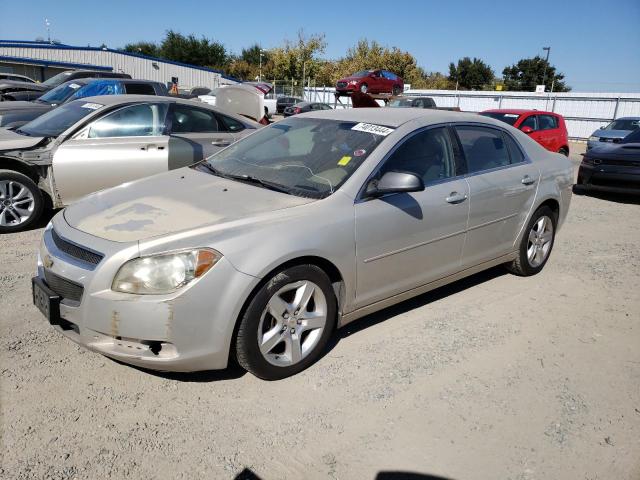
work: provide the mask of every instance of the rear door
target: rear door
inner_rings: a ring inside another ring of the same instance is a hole
[[[169,138],[165,133],[166,103],[144,103],[121,107],[95,120],[72,138],[61,144],[54,153],[52,164],[57,193],[64,204],[70,204],[85,195],[96,191],[155,174],[167,171]]]
[[[522,149],[512,137],[502,129],[474,124],[455,126],[466,166],[470,199],[469,223],[463,257],[463,266],[468,267],[497,258],[513,251],[516,239],[533,204],[539,179],[539,170],[524,154]]]
[[[169,114],[170,131],[169,152],[169,169],[173,169],[194,164],[233,143],[236,138],[235,132],[229,130],[223,121],[218,117],[214,111],[189,105],[176,103],[171,106]]]

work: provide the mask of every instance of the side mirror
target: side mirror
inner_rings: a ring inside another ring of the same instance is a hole
[[[521,131],[525,133],[526,134],[530,134],[534,131],[531,127],[527,126],[525,126],[521,128]]]
[[[372,179],[367,186],[366,193],[368,196],[377,197],[387,194],[394,193],[405,193],[423,191],[425,187],[423,180],[415,174],[403,172],[386,172],[380,180]]]

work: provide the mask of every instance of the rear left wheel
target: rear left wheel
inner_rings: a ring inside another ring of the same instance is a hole
[[[392,90],[392,94],[395,96],[400,95],[402,92],[401,88],[399,85],[395,85]]]
[[[568,148],[564,147],[563,147],[559,149],[558,153],[559,153],[567,157],[569,156],[569,152]]]
[[[302,265],[289,268],[274,275],[254,296],[241,319],[236,338],[236,353],[239,364],[248,371],[260,378],[267,380],[276,380],[293,375],[307,368],[320,357],[333,331],[336,319],[337,303],[329,278],[321,269],[314,265]]]
[[[514,274],[522,276],[530,276],[539,273],[547,262],[554,244],[557,221],[556,215],[548,206],[544,206],[535,211],[528,224],[518,250],[518,257],[506,267]]]

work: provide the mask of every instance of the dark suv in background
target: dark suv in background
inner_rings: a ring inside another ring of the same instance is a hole
[[[83,70],[69,70],[58,74],[41,83],[31,83],[26,81],[0,80],[0,101],[34,100],[61,84],[68,81],[83,78],[124,78],[131,79],[130,75],[123,73],[101,71]]]
[[[304,100],[300,98],[288,96],[285,96],[277,98],[276,103],[276,113],[280,114],[284,113],[285,109],[294,105],[300,102],[303,102]]]

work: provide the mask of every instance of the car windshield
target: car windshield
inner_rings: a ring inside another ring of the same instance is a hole
[[[603,130],[624,130],[631,131],[640,128],[640,119],[619,119],[615,120],[605,127]]]
[[[520,115],[512,113],[494,112],[481,112],[480,115],[481,115],[499,120],[513,126],[516,122],[520,116]]]
[[[359,77],[357,78],[363,77],[367,77],[370,73],[371,72],[364,70],[366,71],[359,71],[350,76],[355,77]]]
[[[36,100],[42,103],[57,104],[64,103],[68,99],[75,93],[81,90],[83,86],[82,84],[72,81],[61,84],[43,95]]]
[[[398,108],[403,108],[412,107],[413,100],[412,99],[408,99],[404,98],[406,99],[395,99],[389,102],[388,106]]]
[[[391,129],[353,122],[307,118],[294,118],[278,122],[215,154],[197,168],[203,169],[207,168],[216,174],[254,183],[267,188],[271,187],[295,195],[314,198],[323,198],[331,194],[347,180],[381,142]]]
[[[73,72],[62,72],[54,76],[43,82],[42,81],[42,85],[45,85],[49,87],[55,87],[66,81],[71,74]]]
[[[39,137],[57,137],[80,120],[90,114],[94,111],[103,107],[105,105],[95,103],[80,101],[75,101],[50,111],[17,129],[16,132],[23,135]]]

